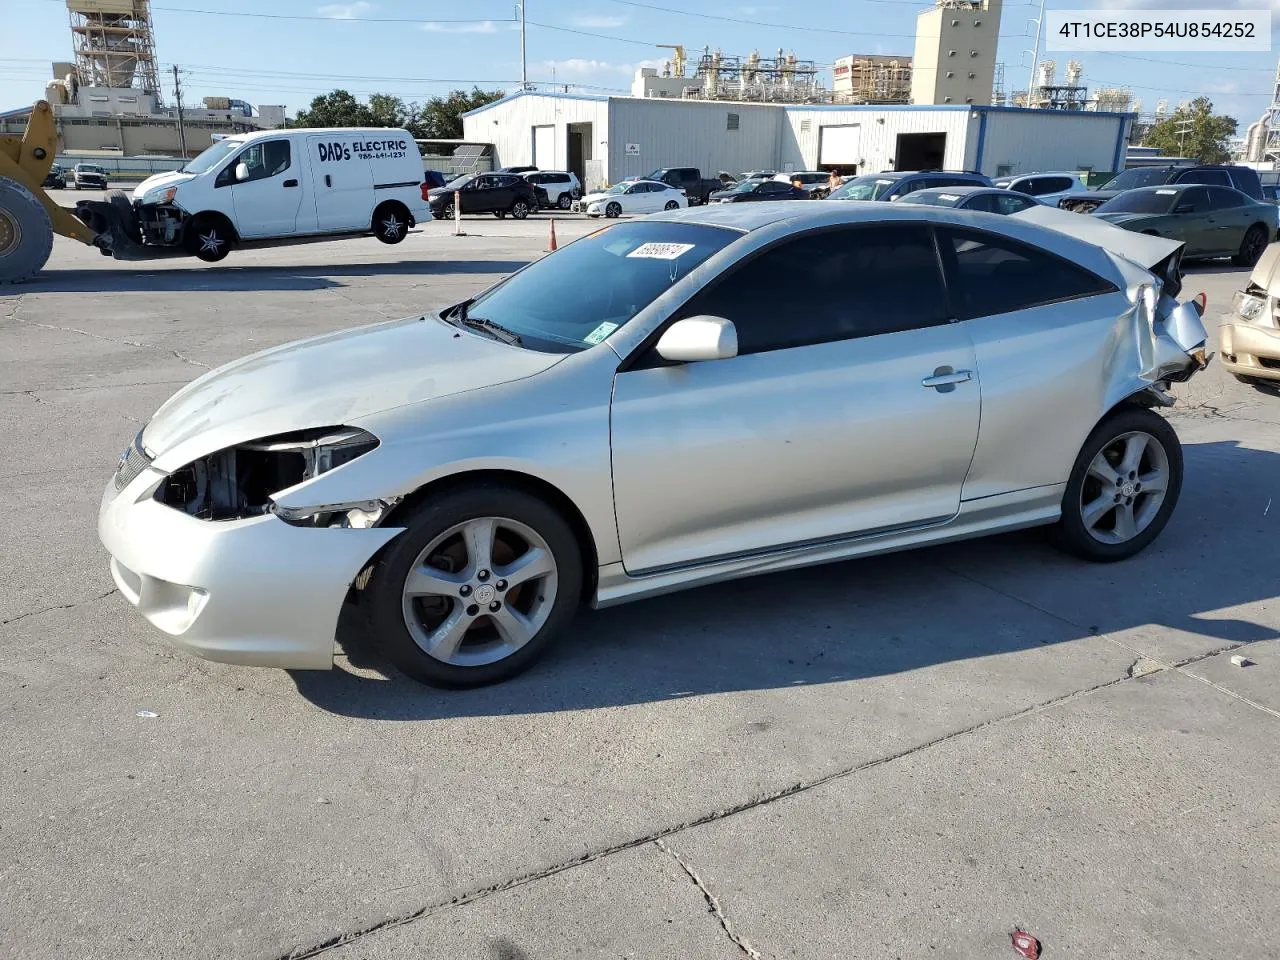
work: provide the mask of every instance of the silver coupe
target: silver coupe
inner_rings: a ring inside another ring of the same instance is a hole
[[[1173,402],[1168,389],[1204,366],[1203,300],[1178,301],[1180,244],[1041,206],[1008,217],[917,204],[717,204],[607,226],[535,262],[472,299],[424,315],[320,336],[250,356],[203,375],[167,401],[126,449],[103,496],[98,527],[120,592],[177,645],[211,660],[288,668],[330,668],[342,604],[364,604],[371,636],[402,671],[431,685],[470,686],[503,680],[529,667],[586,601],[599,607],[715,581],[1046,524],[1064,547],[1090,560],[1121,561],[1148,546],[1166,524],[1179,497],[1184,464],[1177,436],[1155,409]]]

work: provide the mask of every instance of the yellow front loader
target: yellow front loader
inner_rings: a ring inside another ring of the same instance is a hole
[[[40,101],[35,104],[23,136],[0,135],[0,284],[20,282],[37,273],[45,264],[50,254],[55,233],[97,247],[106,255],[112,255],[115,230],[109,217],[94,216],[98,229],[93,229],[73,211],[57,205],[42,186],[57,153],[57,134],[52,110],[48,102]]]

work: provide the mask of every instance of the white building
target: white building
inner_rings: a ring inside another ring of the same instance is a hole
[[[705,176],[759,169],[795,170],[836,169],[844,173],[925,169],[976,170],[991,176],[1047,170],[1122,170],[1132,115],[1094,112],[1067,112],[970,105],[890,106],[767,104],[519,92],[463,115],[465,140],[494,143],[497,166],[527,165],[574,171],[588,188],[642,174],[664,166],[699,166]]]
[[[631,96],[637,98],[671,98],[680,99],[686,95],[686,91],[697,92],[703,88],[703,79],[698,77],[671,76],[667,71],[660,75],[656,68],[645,67],[636,71],[631,88]]]
[[[1002,0],[937,0],[934,7],[918,15],[911,85],[911,102],[916,105],[935,105],[958,104],[987,105],[991,104]]]

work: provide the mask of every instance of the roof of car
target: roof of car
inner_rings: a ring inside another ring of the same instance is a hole
[[[908,196],[949,194],[954,195],[968,195],[978,193],[992,193],[1007,196],[1009,192],[997,187],[990,187],[980,184],[964,184],[951,186],[927,188],[911,192]]]

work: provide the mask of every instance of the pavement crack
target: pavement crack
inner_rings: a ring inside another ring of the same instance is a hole
[[[104,342],[119,344],[141,349],[166,352],[182,362],[203,369],[210,369],[209,365],[193,359],[186,356],[176,349],[167,350],[163,347],[122,337],[109,337],[79,328],[24,320],[16,317],[16,308],[8,318],[18,320],[18,322],[45,329],[71,333],[87,337]]]
[[[68,609],[97,602],[118,592],[117,587],[90,598],[69,603],[53,605],[31,611],[0,621],[0,626],[6,626],[40,614],[52,611]]]
[[[19,322],[25,322],[17,314],[22,305],[22,301],[26,295],[25,293],[14,296],[12,306],[8,313],[5,315],[4,319]]]
[[[277,956],[272,960],[306,960],[378,932],[408,924],[453,908],[481,900],[610,856],[628,851],[689,829],[722,820],[878,767],[1005,723],[1064,704],[1131,680],[1126,676],[1122,676],[1061,695],[935,738],[900,751],[843,768],[811,780],[798,782],[771,792],[754,796],[735,804],[706,813],[691,820],[663,827],[645,835],[586,852],[574,858],[460,894],[334,937],[312,946],[299,947]]]
[[[38,404],[44,405],[48,405],[48,403],[37,395],[33,390],[25,390],[20,392],[23,395],[28,397]]]
[[[762,955],[757,951],[740,935],[735,933],[729,920],[716,897],[688,862],[676,851],[660,839],[656,839],[654,845],[674,860],[688,877],[701,894],[706,902],[708,911],[713,915],[729,940],[746,956],[755,960],[762,960]]]
[[[188,357],[176,349],[171,351],[173,356],[183,362],[203,369],[210,369],[210,365],[193,359]]]

